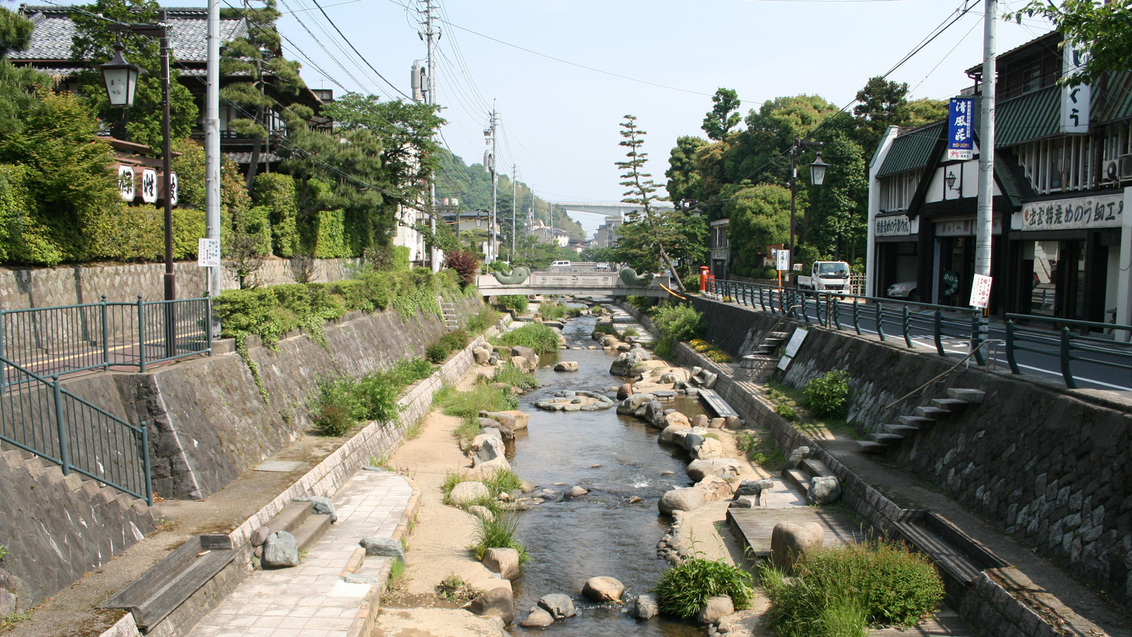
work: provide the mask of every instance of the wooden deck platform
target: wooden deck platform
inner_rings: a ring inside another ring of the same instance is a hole
[[[825,530],[823,545],[834,546],[849,542],[858,543],[863,542],[866,536],[864,530],[845,513],[839,509],[830,507],[797,507],[782,509],[740,509],[732,508],[728,510],[727,518],[733,532],[746,551],[760,558],[769,556],[771,547],[771,534],[775,525],[782,522],[801,524],[813,522],[820,524]]]

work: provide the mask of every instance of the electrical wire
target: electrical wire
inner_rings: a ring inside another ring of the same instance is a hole
[[[318,2],[318,0],[311,0],[330,24],[346,43],[379,78],[404,97],[411,100],[412,98],[394,85],[379,72],[368,61],[356,48],[353,44],[341,31]]]

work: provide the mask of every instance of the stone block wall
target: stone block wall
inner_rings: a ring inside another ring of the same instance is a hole
[[[164,263],[146,264],[77,265],[36,268],[20,268],[0,267],[0,308],[7,310],[100,302],[102,295],[106,295],[108,301],[134,302],[139,294],[147,301],[161,300],[164,295]],[[206,269],[198,267],[195,262],[179,262],[174,264],[178,298],[200,297],[207,288]],[[272,285],[297,282],[301,274],[296,260],[269,258],[255,275],[258,285]],[[334,281],[350,277],[362,264],[361,259],[319,259],[312,266],[310,282]],[[222,270],[222,289],[237,289],[238,283],[228,270]]]
[[[1132,603],[1132,415],[1125,406],[1094,393],[1050,387],[1002,372],[990,373],[975,367],[959,367],[934,384],[927,382],[952,369],[958,359],[907,348],[902,340],[883,341],[812,326],[794,361],[782,377],[785,383],[800,388],[810,379],[834,369],[846,369],[852,377],[849,420],[867,433],[914,411],[915,407],[945,395],[948,387],[974,388],[987,392],[985,401],[913,438],[896,453],[897,460],[909,470],[951,495],[954,499],[1124,603]],[[770,331],[780,317],[695,297],[693,302],[706,316],[708,340],[717,339],[726,349],[750,340],[743,330]],[[803,324],[788,322],[778,329],[789,331]],[[792,448],[791,440],[779,439],[785,450]],[[896,402],[914,391],[913,397]]]

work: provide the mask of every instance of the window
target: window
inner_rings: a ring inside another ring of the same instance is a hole
[[[1086,136],[1071,136],[1026,143],[1017,147],[1016,152],[1019,164],[1023,169],[1033,188],[1040,194],[1068,191],[1084,190],[1091,187],[1095,168],[1093,160],[1091,139]]]
[[[920,170],[904,171],[903,172],[881,178],[880,211],[886,213],[903,211],[907,210],[918,185]]]

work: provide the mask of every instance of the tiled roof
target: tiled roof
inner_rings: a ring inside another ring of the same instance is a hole
[[[931,157],[931,153],[943,135],[943,127],[944,121],[940,121],[900,135],[894,140],[891,148],[878,172],[878,178],[926,166]]]
[[[68,8],[44,6],[24,6],[21,11],[35,26],[28,50],[11,52],[8,56],[14,60],[57,61],[71,61],[71,43],[76,33]],[[178,62],[205,64],[207,55],[207,8],[166,8],[169,27],[170,46]],[[222,42],[227,42],[247,34],[247,22],[243,19],[220,19],[220,36]]]
[[[1061,87],[1049,86],[1027,94],[996,104],[995,147],[1002,148],[1060,134],[1060,105]]]

